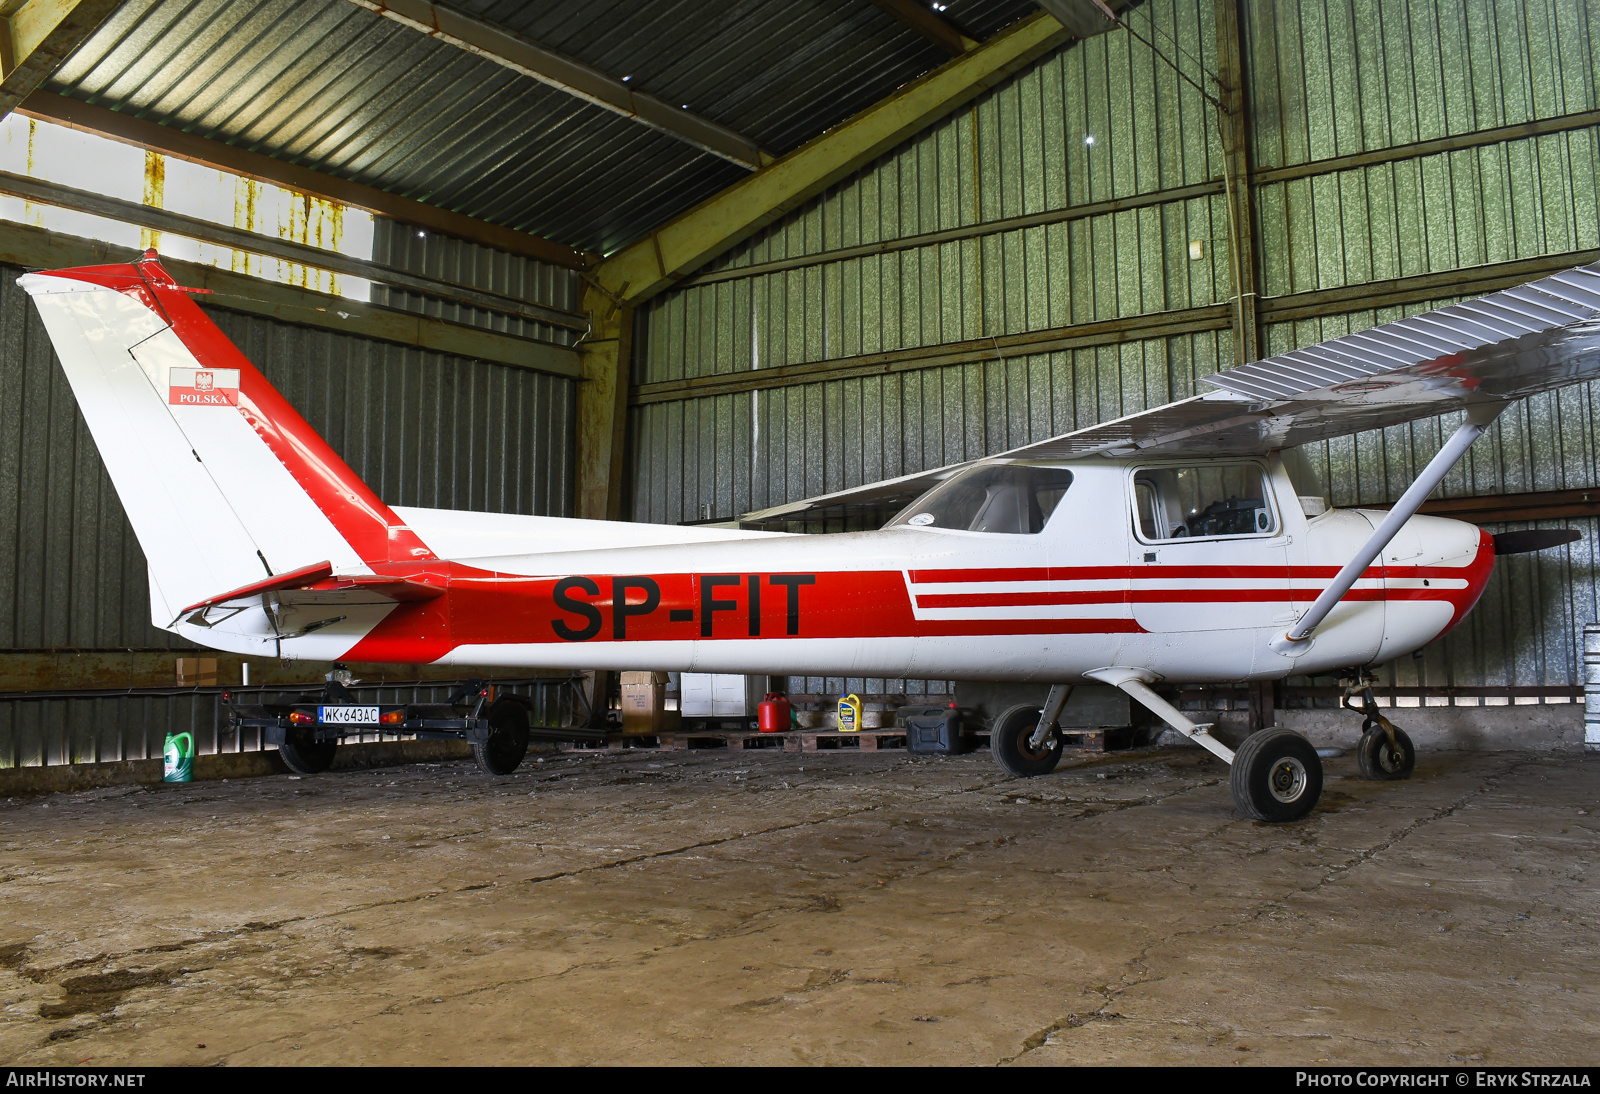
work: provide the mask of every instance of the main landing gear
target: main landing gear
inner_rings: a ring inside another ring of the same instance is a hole
[[[1345,708],[1363,714],[1362,736],[1357,747],[1358,765],[1363,776],[1371,780],[1394,781],[1408,779],[1414,770],[1416,754],[1410,738],[1380,713],[1373,695],[1370,681],[1362,679],[1346,687],[1342,702]],[[1360,707],[1351,702],[1356,695],[1360,695]]]
[[[1046,774],[1055,769],[1062,755],[1063,743],[1055,728],[1060,712],[1072,690],[1071,685],[1053,685],[1043,709],[1025,704],[1011,707],[1002,713],[991,726],[990,745],[992,754],[1006,772],[1017,777],[1028,777]]]
[[[1237,809],[1251,819],[1270,822],[1294,821],[1309,815],[1319,799],[1323,783],[1321,763],[1314,747],[1304,736],[1285,729],[1265,729],[1250,736],[1236,753],[1209,734],[1210,725],[1192,723],[1147,685],[1155,677],[1144,670],[1112,668],[1086,674],[1092,678],[1119,688],[1178,731],[1230,764],[1230,786]],[[1062,745],[1055,726],[1072,688],[1067,685],[1054,685],[1043,709],[1029,706],[1011,707],[996,719],[991,730],[991,751],[1003,769],[1013,776],[1028,777],[1049,773],[1059,762]]]
[[[1321,764],[1314,747],[1306,738],[1290,730],[1270,728],[1251,734],[1235,752],[1230,771],[1230,788],[1238,810],[1252,819],[1269,822],[1297,820],[1309,814],[1319,798],[1323,780]]]

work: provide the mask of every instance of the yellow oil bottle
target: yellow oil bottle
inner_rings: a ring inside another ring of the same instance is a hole
[[[858,695],[851,694],[840,697],[838,704],[838,727],[841,732],[857,732],[861,729],[862,703]]]

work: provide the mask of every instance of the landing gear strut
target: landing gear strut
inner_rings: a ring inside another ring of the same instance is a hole
[[[1210,725],[1192,722],[1147,686],[1155,675],[1139,669],[1110,668],[1087,673],[1090,677],[1118,687],[1179,732],[1230,764],[1230,786],[1236,807],[1244,815],[1258,821],[1279,822],[1298,820],[1310,814],[1320,797],[1323,782],[1322,767],[1314,746],[1302,735],[1286,729],[1267,728],[1250,735],[1235,753],[1209,734]]]
[[[1415,749],[1409,737],[1380,713],[1368,681],[1363,679],[1345,689],[1343,707],[1364,714],[1363,731],[1357,750],[1358,764],[1364,778],[1383,781],[1395,781],[1409,778],[1415,766]],[[1362,704],[1358,707],[1351,701],[1358,693]]]

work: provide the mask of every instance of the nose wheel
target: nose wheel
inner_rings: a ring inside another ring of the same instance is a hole
[[[1409,778],[1414,770],[1416,755],[1414,746],[1407,734],[1394,725],[1379,712],[1370,685],[1363,683],[1347,688],[1343,703],[1346,708],[1364,713],[1363,731],[1357,750],[1358,766],[1364,778],[1379,781],[1396,781]],[[1360,707],[1351,701],[1358,692],[1360,696]]]
[[[1414,770],[1416,755],[1412,742],[1404,732],[1391,724],[1386,728],[1368,720],[1363,722],[1363,733],[1357,749],[1358,765],[1364,778],[1382,781],[1396,781],[1408,778]]]

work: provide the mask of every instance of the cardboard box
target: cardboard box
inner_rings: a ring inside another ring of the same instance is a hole
[[[664,731],[666,719],[665,697],[668,675],[664,672],[622,672],[621,677],[621,700],[622,732],[636,734],[656,734]]]
[[[176,662],[176,677],[177,687],[208,687],[217,685],[217,661],[216,657],[200,658],[179,657]]]

